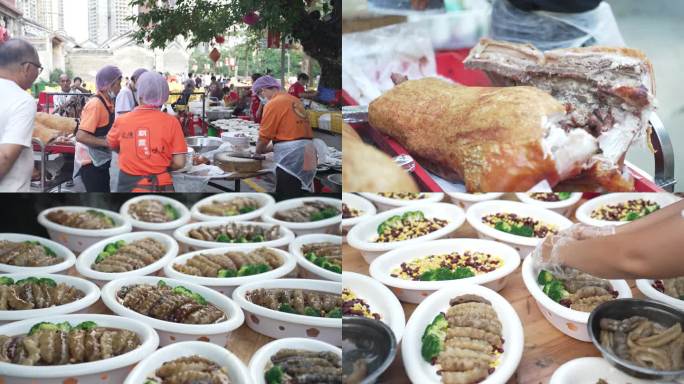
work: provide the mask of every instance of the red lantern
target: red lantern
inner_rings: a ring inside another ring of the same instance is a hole
[[[220,59],[221,55],[219,51],[215,48],[210,52],[209,57],[215,64],[219,59]]]
[[[224,36],[220,35],[216,35],[218,36],[215,36],[215,40],[218,44],[222,44],[226,41],[225,40]]]
[[[257,23],[260,19],[260,17],[257,13],[252,11],[252,12],[247,13],[243,18],[244,23],[248,25],[253,25]]]

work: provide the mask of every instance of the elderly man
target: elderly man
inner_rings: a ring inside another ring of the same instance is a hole
[[[31,146],[31,140],[36,109],[36,102],[25,90],[29,88],[43,69],[35,48],[25,40],[17,39],[10,39],[0,45],[0,94],[2,98],[0,105],[0,192],[29,192],[33,166],[33,158]]]
[[[75,95],[67,95],[61,94],[54,96],[54,105],[55,109],[52,113],[70,117],[76,117],[76,106],[78,99],[73,96]],[[67,74],[62,74],[59,78],[59,82],[62,93],[81,93],[71,88],[71,80]]]

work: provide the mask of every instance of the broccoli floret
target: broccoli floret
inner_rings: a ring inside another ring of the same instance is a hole
[[[378,234],[382,234],[388,229],[395,228],[399,228],[403,225],[402,220],[402,218],[398,215],[396,215],[389,218],[379,225],[377,230]]]
[[[511,232],[510,233],[514,235],[527,237],[531,237],[535,234],[533,228],[525,225],[520,225],[522,226],[512,226]]]
[[[38,278],[38,283],[41,284],[46,285],[50,287],[56,287],[57,284],[56,283],[53,279],[47,278],[40,278],[39,280]]]
[[[420,275],[419,279],[422,281],[436,281],[437,279],[437,269],[432,269],[424,272]]]
[[[172,219],[170,220],[175,220],[179,218],[181,216],[180,215],[176,209],[170,204],[165,204],[164,206],[164,210],[166,215]]]
[[[0,276],[0,285],[10,285],[14,284],[14,280],[12,278],[4,276]]]
[[[278,308],[278,311],[282,312],[291,313],[296,313],[296,312],[292,306],[286,303],[282,303]]]
[[[146,379],[144,383],[142,384],[159,384],[159,382],[158,381],[154,379],[148,379],[150,378]]]
[[[310,216],[310,221],[318,221],[337,216],[339,212],[336,208],[330,207],[329,208],[325,208],[317,212],[312,213]]]
[[[220,234],[216,239],[217,243],[218,242],[230,243],[233,242],[231,238],[228,235],[224,234]]]
[[[432,334],[442,339],[446,338],[446,333],[448,326],[448,322],[445,317],[444,313],[440,313],[434,318],[432,322],[425,330],[423,337]]]
[[[251,212],[257,209],[257,207],[255,206],[246,206],[239,209],[239,211],[240,214],[243,214]]]
[[[502,221],[500,221],[496,223],[494,228],[498,230],[503,232],[510,233],[512,229],[512,226],[509,224]]]
[[[538,275],[537,281],[538,283],[539,284],[543,286],[549,283],[555,279],[555,278],[551,272],[545,270],[541,270]]]
[[[304,308],[304,310],[303,314],[309,316],[320,317],[320,312],[313,308],[308,306]]]
[[[272,368],[267,371],[266,372],[264,377],[267,384],[281,384],[283,379],[283,370],[278,365],[274,365]]]
[[[457,267],[457,268],[453,273],[453,279],[458,279],[467,278],[475,276],[475,274],[472,269],[465,267]]]
[[[237,271],[233,269],[220,269],[218,272],[218,273],[217,277],[222,278],[229,278],[236,277],[237,275]]]
[[[402,221],[413,222],[421,221],[425,219],[423,212],[419,211],[411,211],[404,213],[402,216]]]
[[[57,323],[56,325],[58,329],[64,332],[68,332],[72,330],[72,328],[70,324],[68,322],[64,321],[65,322]]]
[[[157,284],[157,286],[161,288],[162,287],[168,286],[167,285],[163,280],[159,280]]]
[[[313,252],[309,252],[305,254],[305,258],[313,263],[318,259],[317,255]]]
[[[95,322],[91,321],[86,321],[77,325],[74,329],[86,330],[90,330],[96,328],[97,326],[97,324]]]
[[[119,247],[117,243],[110,243],[106,245],[103,251],[108,253],[111,254],[115,253],[118,249]]]
[[[631,212],[626,216],[626,220],[628,221],[632,221],[637,219],[642,216],[639,213],[635,212]]]
[[[18,285],[33,284],[39,284],[40,280],[37,278],[33,277],[30,277],[16,281],[17,286]]]
[[[334,308],[326,314],[326,317],[331,318],[342,318],[342,310],[339,308]]]
[[[571,192],[558,192],[557,195],[560,201],[565,200],[566,200],[571,197]]]
[[[265,239],[263,235],[259,234],[252,237],[252,242],[261,242],[265,241]]]
[[[437,281],[441,281],[450,280],[454,279],[454,275],[451,270],[447,268],[442,267],[437,269],[436,270],[436,276],[435,276]]]
[[[423,281],[438,281],[453,280],[465,278],[474,276],[474,272],[470,268],[464,267],[457,267],[455,271],[448,268],[441,267],[429,270],[422,273],[419,278]]]
[[[207,304],[207,301],[200,295],[182,286],[177,286],[172,289],[173,293],[180,294],[184,296],[192,298],[193,300],[199,304],[203,305]]]
[[[41,330],[47,330],[58,331],[69,332],[72,328],[69,323],[65,321],[66,322],[58,323],[42,322],[38,323],[31,327],[28,334],[30,336]]]
[[[654,205],[649,205],[645,208],[647,212],[647,214],[648,214],[652,213],[656,211],[661,207],[657,204],[652,204]]]
[[[190,296],[192,293],[192,291],[188,290],[188,289],[182,286],[177,286],[172,289],[173,293],[180,294],[187,296]]]
[[[553,300],[557,302],[570,296],[569,292],[565,288],[563,284],[560,280],[554,280],[544,286],[545,293]]]
[[[248,276],[257,274],[265,272],[269,270],[271,268],[267,265],[262,263],[258,264],[256,264],[246,265],[240,268],[241,269],[237,272],[237,276]]]
[[[330,264],[326,269],[335,273],[342,273],[342,269],[340,265],[334,264]]]
[[[101,262],[108,257],[112,255],[112,253],[104,251],[102,252],[100,252],[96,258],[95,261],[96,264]]]
[[[433,359],[437,357],[444,347],[444,343],[448,326],[448,322],[442,312],[433,319],[432,323],[427,326],[422,337],[422,341],[421,354],[426,361],[432,363]]]
[[[207,303],[206,299],[198,293],[192,292],[192,294],[190,296],[195,302],[201,305],[206,305]]]

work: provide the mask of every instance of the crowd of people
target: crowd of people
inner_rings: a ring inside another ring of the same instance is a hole
[[[54,95],[54,113],[66,116],[80,116],[80,121],[75,134],[74,181],[81,182],[87,192],[173,192],[172,170],[184,169],[188,150],[179,119],[160,110],[169,98],[168,79],[156,72],[142,68],[135,70],[122,86],[124,75],[117,66],[107,65],[98,71],[95,79],[96,91],[91,94],[78,77],[72,82],[67,74],[60,76],[59,83],[62,92]],[[235,86],[212,77],[206,89],[208,98],[235,107],[238,113],[249,115],[252,120],[261,124],[256,151],[259,155],[272,151],[276,169],[276,192],[286,195],[299,195],[306,191],[312,191],[317,161],[312,130],[301,98],[315,98],[315,92],[306,92],[309,75],[302,73],[286,92],[275,77],[254,73],[251,88],[239,91]],[[33,165],[31,138],[37,109],[36,100],[27,92],[42,70],[37,52],[31,44],[21,39],[11,39],[0,46],[0,93],[7,96],[7,102],[0,103],[0,192],[29,192]],[[175,105],[188,103],[195,90],[202,85],[202,78],[189,75],[184,82],[184,88]]]

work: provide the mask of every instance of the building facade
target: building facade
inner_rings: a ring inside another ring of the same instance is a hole
[[[98,45],[102,44],[113,37],[124,34],[131,30],[134,24],[126,19],[134,14],[134,8],[128,5],[129,0],[88,0],[88,24],[89,40]]]

